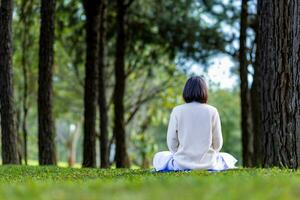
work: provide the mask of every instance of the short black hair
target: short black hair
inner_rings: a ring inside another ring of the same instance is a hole
[[[195,102],[203,103],[207,103],[208,99],[208,92],[207,85],[205,81],[202,77],[198,76],[193,76],[188,79],[185,85],[183,92],[183,97],[186,103]]]

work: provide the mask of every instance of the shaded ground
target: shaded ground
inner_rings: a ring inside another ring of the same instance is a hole
[[[96,199],[170,199],[243,199],[253,199],[257,200],[264,199],[300,199],[300,171],[283,170],[275,169],[243,169],[231,171],[215,173],[211,173],[204,171],[200,171],[176,173],[150,173],[150,171],[136,170],[111,170],[89,169],[77,169],[50,167],[44,167],[6,166],[0,168],[0,199],[52,199],[85,199],[89,200]]]

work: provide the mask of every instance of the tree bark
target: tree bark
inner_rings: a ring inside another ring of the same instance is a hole
[[[241,117],[242,139],[242,147],[243,166],[247,167],[251,167],[253,165],[252,162],[253,147],[251,121],[250,96],[248,85],[248,72],[247,49],[246,45],[247,35],[247,30],[248,24],[247,20],[248,16],[248,5],[247,7],[248,0],[242,0],[240,30],[240,48],[239,52],[240,72],[240,88],[241,110]]]
[[[27,139],[28,135],[27,122],[27,118],[29,109],[28,102],[28,63],[29,65],[28,59],[29,55],[28,54],[28,50],[30,47],[30,27],[31,25],[29,17],[30,17],[33,11],[32,7],[33,3],[32,1],[24,0],[21,2],[20,20],[23,26],[22,37],[22,45],[21,43],[22,52],[21,61],[23,77],[23,96],[22,101],[23,117],[22,121],[23,143],[23,153],[24,157],[25,165],[27,165]]]
[[[52,83],[52,79],[54,59],[54,40],[55,6],[55,0],[41,0],[41,18],[40,37],[39,46],[40,44],[39,55],[39,67],[38,90],[38,135],[39,157],[39,165],[56,165],[55,137],[54,128],[54,124],[52,112],[52,98],[53,94]]]
[[[23,155],[22,150],[22,142],[21,135],[19,133],[21,122],[21,109],[20,107],[16,107],[15,110],[15,123],[17,139],[17,148],[19,163],[22,164]]]
[[[99,81],[98,88],[99,92],[98,95],[98,99],[100,115],[100,167],[103,168],[108,168],[109,166],[108,153],[108,115],[107,111],[106,94],[105,78],[106,58],[106,24],[107,2],[108,1],[104,0],[102,2],[100,14],[99,40]]]
[[[12,24],[13,4],[13,0],[1,0],[0,3],[0,67],[0,105],[1,121],[2,143],[2,160],[3,164],[19,164],[18,154],[17,147],[17,138],[14,115],[14,105],[13,84],[13,80],[12,76],[13,72],[12,67]]]
[[[129,167],[129,158],[127,153],[126,142],[126,137],[124,121],[124,96],[126,80],[125,71],[125,57],[126,41],[125,26],[125,22],[126,6],[124,0],[117,0],[117,39],[116,44],[115,67],[115,76],[114,99],[113,97],[114,105],[114,126],[113,130],[116,137],[116,156],[115,154],[116,166],[118,168],[122,168]]]
[[[262,165],[263,148],[262,147],[262,135],[261,130],[262,132],[261,126],[262,122],[261,121],[261,93],[260,89],[261,85],[261,70],[258,61],[259,54],[259,50],[260,49],[256,48],[255,57],[255,61],[253,65],[254,70],[253,81],[251,88],[251,112],[252,116],[253,132],[253,161],[253,165],[257,167],[261,167]],[[258,35],[257,31],[257,27],[254,27],[255,35],[256,33],[255,40],[256,46],[257,48]]]
[[[262,109],[262,146],[264,150],[263,161],[263,166],[266,167],[276,166],[281,167],[298,168],[300,159],[300,66],[300,22],[299,18],[300,14],[300,1],[263,0],[258,0],[258,13],[259,25],[258,32],[259,36],[258,41],[258,47],[259,51],[258,62],[262,71],[261,81],[262,101],[261,105]]]
[[[83,158],[83,167],[96,167],[96,132],[95,128],[96,118],[97,87],[98,69],[98,49],[99,39],[98,35],[99,29],[100,11],[101,1],[99,0],[96,1],[88,0],[83,1],[86,18],[86,22],[85,26],[86,30],[86,46],[87,44],[86,53],[86,62],[84,100],[84,135]]]
[[[148,113],[150,114],[147,114],[146,118],[142,124],[141,123],[141,127],[140,134],[142,135],[141,140],[142,146],[141,151],[142,163],[141,167],[144,169],[150,168],[149,167],[149,161],[147,157],[147,148],[149,144],[148,143],[146,136],[146,130],[148,129],[150,122],[151,124],[151,119],[152,113]]]

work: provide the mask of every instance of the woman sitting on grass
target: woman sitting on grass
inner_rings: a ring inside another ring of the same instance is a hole
[[[154,157],[153,161],[153,165],[157,171],[169,171],[202,169],[217,170],[223,170],[235,168],[235,164],[237,161],[232,155],[220,152],[223,142],[221,128],[221,123],[217,109],[207,104],[208,96],[208,91],[207,86],[203,78],[196,76],[188,79],[183,91],[183,97],[186,103],[175,107],[172,111],[170,118],[167,135],[167,143],[169,151],[158,152]]]

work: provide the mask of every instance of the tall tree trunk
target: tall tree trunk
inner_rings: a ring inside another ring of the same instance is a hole
[[[98,34],[99,30],[100,10],[101,2],[100,0],[96,1],[88,0],[83,1],[86,18],[86,22],[85,26],[86,30],[86,64],[85,79],[84,102],[84,136],[83,157],[83,161],[82,165],[85,167],[96,167],[96,132],[95,128],[96,118],[97,89],[98,57],[98,41],[99,39]]]
[[[299,166],[300,158],[300,69],[300,19],[300,1],[263,0],[258,0],[258,9],[259,27],[258,32],[259,36],[258,43],[259,54],[258,58],[258,62],[262,71],[261,81],[262,101],[261,105],[262,109],[262,146],[264,149],[264,156],[263,167],[269,167],[274,166],[296,168]]]
[[[114,128],[113,130],[116,137],[116,167],[119,168],[129,167],[129,159],[127,154],[125,129],[124,122],[124,96],[126,79],[125,74],[125,51],[126,47],[125,22],[126,4],[125,6],[124,0],[117,0],[117,34],[115,64],[115,78],[114,99],[113,97],[114,105]]]
[[[27,68],[26,64],[24,65],[23,66],[24,83],[23,100],[23,119],[22,123],[23,137],[23,150],[25,165],[27,165],[28,158],[27,153],[27,141],[28,135],[27,124],[28,106],[27,102],[28,96],[28,86]],[[25,54],[24,55],[25,57]]]
[[[108,153],[108,117],[107,110],[105,82],[106,55],[106,18],[107,0],[102,0],[101,10],[100,14],[99,41],[99,83],[98,87],[99,91],[98,96],[99,105],[100,117],[100,163],[101,168],[108,168],[109,166]]]
[[[18,154],[17,147],[17,137],[15,124],[14,113],[13,81],[12,74],[13,73],[12,66],[12,24],[13,4],[13,0],[1,0],[0,3],[0,67],[0,107],[1,121],[2,143],[2,160],[3,164],[19,164]]]
[[[32,1],[24,0],[22,0],[21,6],[20,19],[21,22],[23,26],[22,37],[22,45],[21,43],[22,53],[21,61],[23,76],[23,99],[22,97],[23,104],[22,102],[23,112],[22,128],[23,136],[23,153],[24,157],[25,165],[27,165],[27,138],[28,134],[27,125],[27,117],[29,109],[28,104],[28,56],[28,49],[30,46],[30,26],[31,26],[29,17],[32,13]]]
[[[142,123],[140,132],[141,136],[141,153],[142,163],[141,167],[145,169],[149,168],[149,159],[147,157],[147,149],[149,145],[149,143],[146,138],[146,131],[148,128],[151,121],[151,119],[152,113],[148,113],[150,114],[147,114],[146,118],[143,123]]]
[[[56,165],[55,137],[54,128],[54,123],[52,113],[52,80],[54,56],[54,40],[55,6],[55,0],[41,0],[41,18],[40,37],[39,46],[40,44],[39,55],[39,67],[38,90],[38,135],[39,157],[39,165]]]
[[[21,165],[23,157],[22,148],[22,139],[20,134],[19,133],[21,122],[21,108],[19,108],[17,107],[15,111],[15,119],[17,139],[17,149],[19,162]]]
[[[241,110],[241,121],[242,133],[243,165],[247,167],[252,167],[252,154],[253,150],[252,143],[253,145],[252,138],[251,117],[250,100],[248,84],[248,72],[247,49],[246,45],[247,35],[247,30],[248,24],[247,20],[248,16],[248,5],[247,7],[248,0],[242,0],[240,30],[240,48],[239,52],[240,72],[240,88]]]
[[[76,163],[76,153],[77,145],[80,135],[80,126],[82,122],[80,121],[81,122],[77,123],[76,128],[72,134],[71,132],[71,134],[67,140],[66,145],[67,150],[68,148],[68,165],[69,167],[73,167]]]
[[[251,109],[253,128],[253,158],[253,165],[257,167],[261,167],[262,165],[263,150],[262,146],[261,119],[261,93],[260,89],[261,85],[261,70],[258,62],[259,50],[260,49],[256,48],[255,57],[255,61],[253,65],[254,70],[253,81],[251,89]],[[255,35],[256,33],[255,40],[256,46],[257,48],[258,35],[257,31],[257,27],[255,27]]]

